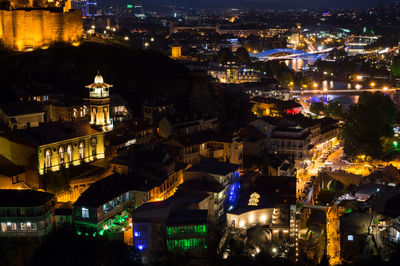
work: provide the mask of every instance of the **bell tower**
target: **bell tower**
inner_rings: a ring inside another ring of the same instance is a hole
[[[104,131],[110,130],[111,121],[110,120],[110,101],[109,90],[113,85],[108,84],[104,82],[103,77],[98,73],[95,77],[94,81],[95,82],[85,87],[89,89],[90,118],[90,123],[94,125],[102,127]]]

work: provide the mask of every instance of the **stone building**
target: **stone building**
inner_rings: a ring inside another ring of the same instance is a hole
[[[78,46],[83,33],[82,22],[82,15],[80,10],[70,10],[68,7],[68,1],[63,13],[61,3],[60,6],[49,9],[48,6],[39,8],[31,7],[24,7],[17,9],[0,10],[0,39],[5,46],[13,50],[22,51],[27,51],[39,48],[46,48],[56,42],[63,42],[70,43]],[[60,3],[58,0],[53,3]]]

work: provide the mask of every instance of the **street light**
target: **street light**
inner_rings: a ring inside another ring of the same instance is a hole
[[[386,91],[388,90],[388,87],[385,86],[384,88],[383,86],[383,90]]]
[[[370,85],[372,87],[374,87],[376,85],[375,82],[371,82]]]

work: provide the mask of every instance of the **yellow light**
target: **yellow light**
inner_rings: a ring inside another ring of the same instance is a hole
[[[355,87],[357,90],[361,89],[362,86],[360,84],[356,84]]]
[[[363,79],[363,76],[359,75],[358,77],[357,75],[357,80],[360,81]]]
[[[370,85],[372,87],[374,87],[376,85],[375,82],[371,82]]]
[[[384,87],[383,90],[386,91],[388,90],[388,87]]]
[[[313,86],[315,88],[319,87],[318,86],[318,83],[315,83],[314,81]]]
[[[326,88],[324,88],[323,91],[326,92],[329,90]]]

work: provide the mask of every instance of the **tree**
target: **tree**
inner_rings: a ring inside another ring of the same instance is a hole
[[[264,116],[265,114],[265,109],[261,107],[262,106],[258,103],[254,104],[254,105],[252,109],[252,112],[259,118]]]
[[[320,115],[320,113],[325,111],[325,106],[323,102],[312,102],[310,106],[310,112],[314,113],[316,115]]]
[[[330,102],[325,108],[324,112],[325,116],[334,118],[335,119],[339,120],[343,119],[344,114],[343,105],[339,102]]]
[[[396,77],[400,76],[400,56],[397,56],[393,58],[392,65],[391,69],[392,73],[393,76]]]
[[[247,50],[242,47],[239,47],[235,53],[237,62],[241,64],[248,65],[250,65],[251,62],[250,57],[247,51]]]
[[[348,112],[344,116],[344,124],[342,129],[342,133],[344,142],[344,152],[350,156],[366,155],[375,158],[380,158],[385,155],[385,144],[387,139],[393,136],[393,127],[397,111],[394,104],[389,97],[381,93],[363,93],[360,97],[358,103],[351,106]]]
[[[228,62],[234,61],[234,56],[232,52],[229,48],[224,47],[220,49],[217,55],[217,60],[219,63],[224,64]]]

